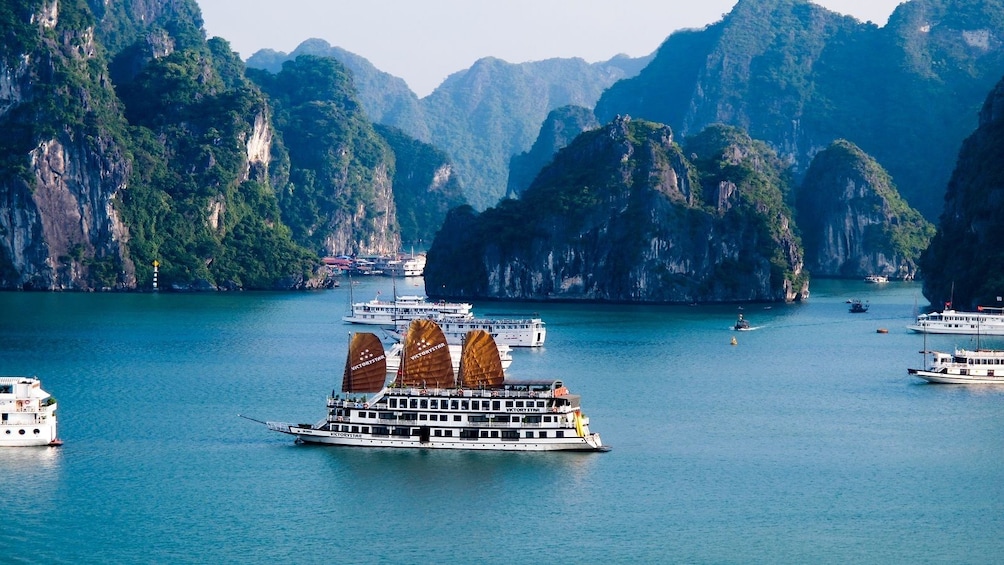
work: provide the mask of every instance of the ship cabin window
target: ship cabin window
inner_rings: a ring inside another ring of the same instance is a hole
[[[505,403],[505,407],[508,408],[512,408],[513,406],[512,400],[506,400]],[[518,404],[522,409],[523,403],[521,400]]]
[[[5,385],[0,385],[0,394],[13,394],[13,385],[11,384],[3,384]]]
[[[437,437],[441,437],[442,435],[442,430],[438,429],[434,430],[434,436]]]
[[[492,401],[492,410],[497,411],[501,410],[501,402],[496,400],[497,401]]]
[[[457,400],[451,400],[450,403],[450,407],[452,410],[456,410],[459,408],[459,404]]]
[[[487,430],[482,430],[480,433],[480,437],[484,438],[488,438],[489,436],[489,434]]]
[[[453,435],[452,430],[445,430],[444,432],[444,436],[447,437],[452,437]]]
[[[358,433],[359,431],[359,426],[354,425],[351,428],[352,433]]]
[[[368,426],[364,426],[361,428],[362,432],[363,433],[368,434],[370,429]]]
[[[428,418],[429,417],[425,414],[420,414],[419,416],[419,420],[426,421]]]
[[[373,434],[376,435],[389,435],[389,428],[384,426],[378,426],[373,428]]]
[[[410,402],[410,408],[416,408],[418,407],[418,403],[417,399],[411,399]]]
[[[433,409],[438,409],[438,400],[434,400],[436,399],[430,401],[429,407]]]
[[[546,431],[540,431],[538,435],[538,437],[542,438],[546,438],[548,434],[547,433]]]
[[[397,399],[395,398],[391,398],[389,401],[389,407],[392,408],[397,408]]]
[[[479,435],[479,430],[475,429],[464,429],[460,430],[460,439],[477,439]]]
[[[469,402],[466,400],[465,400],[461,402],[461,409],[464,410],[468,410],[469,408]]]
[[[428,402],[426,399],[422,399],[420,402],[420,408],[426,409],[430,406],[428,406]]]
[[[458,422],[462,419],[460,415],[454,415],[453,418],[453,420]]]
[[[561,438],[565,437],[564,436],[564,431],[559,430],[559,431],[556,432],[556,437]]]
[[[498,438],[499,436],[499,431],[497,430],[492,430],[491,433],[491,437],[494,438]]]
[[[378,417],[382,420],[390,420],[395,418],[394,414],[390,412],[381,412]]]
[[[532,431],[529,431],[525,432],[525,437],[528,438],[533,438],[534,436],[534,432]]]
[[[537,415],[539,416],[526,416],[524,420],[526,423],[531,424],[537,424],[541,423],[541,416]]]

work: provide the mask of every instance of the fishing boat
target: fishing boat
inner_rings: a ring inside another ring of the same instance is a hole
[[[934,351],[923,351],[926,360],[927,353],[932,354],[932,361],[926,369],[908,369],[908,373],[932,383],[943,384],[1004,384],[1004,351],[985,349],[969,350],[956,348],[953,353],[949,353]]]
[[[51,395],[42,389],[39,379],[33,377],[13,376],[0,377],[0,447],[19,446],[37,446],[60,445],[61,441],[57,437],[56,401]]]
[[[579,396],[572,394],[558,379],[514,380],[505,377],[496,345],[490,335],[482,330],[473,331],[464,339],[459,373],[454,373],[445,336],[433,320],[415,320],[406,334],[401,368],[393,382],[386,384],[386,356],[380,339],[373,333],[355,333],[351,339],[340,391],[327,398],[327,416],[313,424],[264,422],[270,430],[295,436],[300,443],[342,446],[516,451],[549,451],[556,450],[605,451],[599,435],[589,430],[589,418],[583,414]]]
[[[445,334],[448,342],[452,345],[460,344],[468,332],[476,330],[483,330],[490,334],[499,346],[505,345],[511,347],[542,347],[546,338],[546,326],[543,320],[537,317],[527,318],[481,318],[458,316],[440,316],[435,320]],[[410,321],[401,320],[396,323],[396,330],[399,335],[405,332]]]
[[[1004,335],[1004,308],[979,306],[976,312],[957,311],[949,309],[939,312],[918,315],[914,324],[906,326],[910,330],[920,333],[943,334],[990,335]]]
[[[401,356],[404,347],[403,343],[399,342],[386,349],[387,365],[387,374],[395,377],[400,366]],[[513,360],[511,347],[499,343],[497,345],[500,359],[504,371],[509,368]],[[453,369],[456,373],[459,369],[462,354],[462,345],[456,344],[448,344]]]
[[[442,301],[429,301],[426,297],[414,295],[410,296],[395,296],[393,300],[381,300],[379,294],[374,299],[367,302],[351,303],[351,313],[342,317],[343,321],[356,324],[377,325],[393,328],[399,320],[409,321],[422,318],[439,319],[473,318],[472,305],[468,303],[454,303]]]
[[[860,300],[856,299],[850,302],[849,313],[865,313],[868,311],[869,305],[868,303],[864,303]]]

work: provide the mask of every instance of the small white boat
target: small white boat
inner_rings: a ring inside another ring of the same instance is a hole
[[[1004,335],[1004,308],[979,306],[976,312],[966,312],[947,309],[942,312],[936,312],[919,315],[914,324],[906,326],[910,330],[920,333],[943,334],[992,335],[997,336]]]
[[[379,338],[371,333],[356,333],[351,337],[341,391],[327,399],[327,415],[315,424],[264,422],[270,430],[295,436],[298,443],[344,446],[512,451],[607,451],[598,434],[590,431],[588,417],[583,414],[579,396],[571,394],[559,379],[513,380],[505,378],[496,345],[489,334],[481,330],[474,331],[465,339],[458,374],[453,371],[445,337],[433,320],[416,320],[407,331],[404,344],[403,364],[392,383],[386,384],[386,356]]]
[[[864,281],[868,283],[888,283],[889,281],[888,276],[880,275],[869,275],[865,277]]]
[[[932,350],[932,361],[929,367],[925,369],[908,369],[908,373],[932,383],[943,384],[1004,384],[1004,351],[998,350],[979,349],[975,350],[956,349],[952,354]]]
[[[42,389],[38,378],[18,376],[0,377],[0,446],[6,447],[15,446],[35,446],[62,445],[57,436],[56,401],[51,395]]]

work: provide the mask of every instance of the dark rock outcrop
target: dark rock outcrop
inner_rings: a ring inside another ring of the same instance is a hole
[[[915,276],[920,255],[934,235],[934,227],[902,200],[888,175],[876,161],[847,140],[839,140],[815,156],[798,193],[797,205],[798,219],[805,251],[807,269],[815,276],[860,278],[872,274],[909,279]]]
[[[603,128],[584,133],[556,156],[519,200],[507,200],[479,215],[468,207],[452,211],[429,252],[425,284],[430,295],[467,298],[544,299],[672,303],[793,300],[807,296],[807,282],[802,274],[801,252],[782,195],[783,171],[773,154],[738,131],[719,127],[687,143],[686,151],[674,142],[670,128],[621,116]]]
[[[944,211],[939,221],[937,234],[921,259],[921,269],[924,280],[924,294],[935,306],[951,301],[956,309],[972,309],[979,305],[1002,306],[998,297],[1004,296],[1004,79],[987,98],[979,115],[979,127],[963,144],[945,198]]]

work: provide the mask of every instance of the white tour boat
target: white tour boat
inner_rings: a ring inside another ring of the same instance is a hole
[[[888,283],[889,281],[888,276],[880,275],[876,275],[872,274],[865,277],[864,280],[865,282],[874,284],[879,283]]]
[[[979,306],[976,312],[964,312],[946,309],[942,312],[936,312],[919,315],[914,324],[906,326],[911,330],[918,333],[984,335],[1004,335],[1004,308]]]
[[[37,378],[19,376],[0,376],[0,446],[37,446],[60,445],[61,441],[57,437],[56,401],[51,395],[41,389],[40,382]]]
[[[908,369],[908,373],[932,383],[945,384],[1004,384],[1004,351],[981,349],[974,350],[956,349],[952,354],[935,351],[931,352],[933,357],[930,366],[925,369]]]
[[[504,376],[497,348],[490,335],[483,331],[472,332],[464,342],[459,374],[453,372],[445,336],[432,320],[416,320],[408,330],[405,340],[404,364],[394,381],[386,385],[386,356],[380,339],[372,333],[355,333],[351,340],[340,393],[327,398],[327,416],[314,424],[264,422],[271,430],[295,436],[298,442],[343,446],[519,451],[577,450],[582,451],[605,451],[599,435],[589,430],[589,419],[582,412],[579,396],[571,394],[560,380],[509,380]]]
[[[460,344],[468,332],[476,330],[483,330],[490,334],[499,346],[505,345],[511,347],[538,347],[543,346],[546,336],[546,326],[541,318],[506,319],[480,318],[457,316],[442,316],[434,319],[447,337],[448,344]],[[402,335],[406,330],[410,321],[399,321],[396,326],[396,331]]]
[[[386,260],[382,265],[381,269],[386,276],[399,277],[418,277],[423,275],[426,262],[426,255],[419,254],[405,257],[390,259]]]
[[[351,314],[343,316],[342,320],[351,323],[395,327],[396,322],[400,320],[410,321],[421,318],[443,319],[453,317],[473,317],[472,311],[473,305],[468,303],[432,302],[424,296],[397,296],[392,300],[388,301],[380,300],[379,296],[368,302],[352,303]]]

